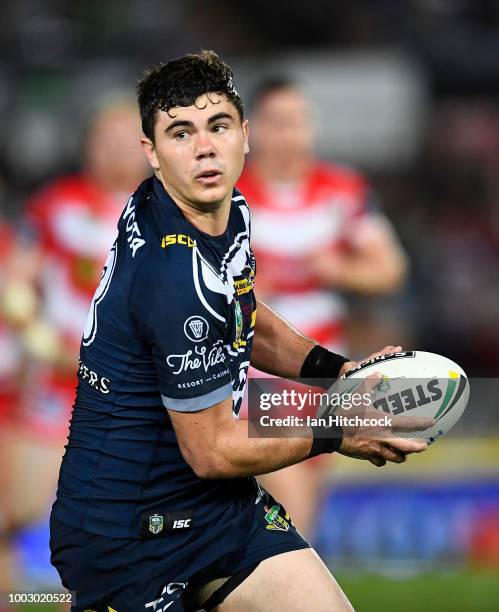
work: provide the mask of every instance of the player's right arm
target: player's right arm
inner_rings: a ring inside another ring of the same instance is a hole
[[[200,478],[233,478],[268,473],[310,458],[313,444],[313,431],[310,427],[293,428],[293,437],[285,438],[252,438],[248,436],[248,423],[234,419],[232,415],[232,399],[227,399],[214,406],[202,411],[191,413],[181,413],[169,409],[169,414],[172,421],[183,457]],[[402,438],[389,438],[385,439],[359,435],[343,439],[339,452],[350,457],[369,460],[375,465],[381,466],[388,462],[403,463],[407,454],[426,450],[427,444]]]

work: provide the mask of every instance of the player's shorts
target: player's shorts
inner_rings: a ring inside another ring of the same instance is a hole
[[[159,612],[191,612],[205,606],[206,611],[217,605],[251,573],[262,560],[279,554],[309,547],[308,543],[295,528],[286,512],[266,491],[262,490],[263,498],[257,497],[246,504],[236,517],[205,527],[152,539],[121,539],[95,535],[72,527],[51,516],[51,562],[57,569],[66,588],[77,593],[71,611],[124,612],[154,611]],[[206,600],[197,601],[200,590],[204,584],[226,577],[231,577]]]

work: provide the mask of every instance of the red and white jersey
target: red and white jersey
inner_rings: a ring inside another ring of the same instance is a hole
[[[45,439],[61,439],[66,435],[68,419],[75,396],[77,358],[88,308],[99,279],[104,262],[117,234],[117,223],[126,200],[127,194],[108,194],[84,175],[71,175],[57,180],[33,196],[27,205],[25,224],[28,236],[40,250],[42,257],[41,271],[38,281],[43,319],[56,331],[67,355],[74,355],[75,370],[62,371],[47,364],[38,363],[29,368],[24,396],[21,400],[24,424],[33,432],[43,435]]]
[[[15,331],[0,313],[0,421],[12,411],[16,402],[18,392],[19,374],[22,366],[21,361],[21,348],[19,340]],[[0,220],[0,286],[3,282],[4,274],[4,267],[9,257],[14,246],[14,233],[10,227],[5,223]]]
[[[363,225],[369,216],[368,202],[370,198],[369,186],[364,178],[352,170],[331,164],[317,163],[302,184],[267,184],[261,181],[249,166],[239,180],[238,187],[246,197],[252,212],[252,246],[256,256],[258,273],[256,287],[257,295],[303,333],[314,338],[322,344],[338,351],[343,348],[343,320],[346,309],[343,300],[329,288],[323,286],[314,275],[308,259],[318,252],[349,249],[353,247]]]
[[[43,267],[40,290],[45,318],[69,341],[79,345],[84,324],[90,301],[98,283],[102,266],[117,234],[117,223],[126,198],[125,194],[111,195],[103,191],[85,176],[73,175],[55,181],[32,198],[27,204],[26,215],[28,229],[34,233],[35,242],[41,250],[43,258]]]

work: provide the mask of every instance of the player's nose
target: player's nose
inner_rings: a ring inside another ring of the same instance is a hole
[[[197,160],[209,157],[213,157],[217,154],[211,138],[207,132],[200,132],[197,139],[195,155]]]

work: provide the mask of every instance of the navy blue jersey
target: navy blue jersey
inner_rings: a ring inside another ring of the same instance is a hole
[[[167,512],[188,511],[194,527],[231,513],[231,499],[254,495],[255,479],[200,480],[183,458],[166,408],[182,412],[200,411],[232,396],[234,417],[238,415],[245,387],[255,323],[256,304],[252,288],[256,267],[251,250],[249,210],[243,196],[234,189],[227,229],[220,237],[201,232],[189,223],[156,178],[145,180],[128,202],[118,225],[119,235],[110,252],[88,314],[81,347],[78,385],[67,448],[62,463],[54,515],[65,523],[92,533],[116,537],[139,537],[144,516],[164,516]]]

